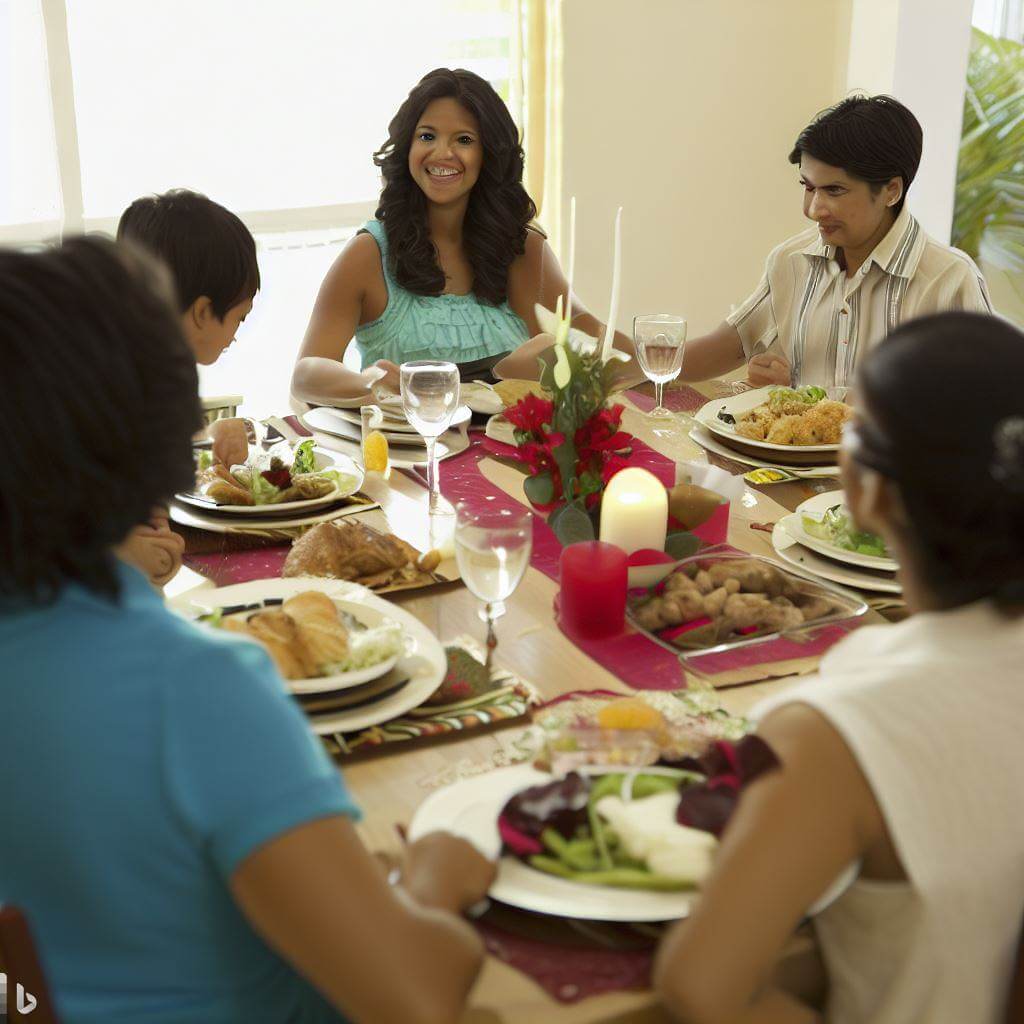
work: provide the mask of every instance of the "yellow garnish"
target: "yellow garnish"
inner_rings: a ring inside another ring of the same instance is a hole
[[[766,484],[783,481],[790,478],[790,475],[774,469],[760,468],[748,472],[743,476],[748,482],[756,484]]]
[[[640,698],[627,697],[611,701],[599,709],[596,716],[597,723],[601,728],[632,730],[645,730],[655,733],[662,733],[666,727],[666,720],[659,711]]]
[[[363,440],[362,449],[364,467],[367,472],[376,472],[385,473],[388,467],[389,455],[388,443],[382,432],[373,429]]]

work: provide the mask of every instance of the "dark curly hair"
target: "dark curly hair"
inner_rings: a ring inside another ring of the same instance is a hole
[[[132,245],[95,237],[72,238],[59,247],[35,253],[0,249],[0,352],[4,365],[16,368],[5,381],[6,400],[18,413],[9,417],[10,438],[0,463],[0,601],[47,603],[72,581],[112,599],[119,593],[112,548],[136,525],[148,520],[152,508],[194,483],[191,437],[202,424],[196,365],[173,305],[173,288],[167,270],[154,257]]]
[[[392,271],[399,285],[419,295],[440,295],[446,283],[427,225],[427,199],[409,173],[408,160],[414,132],[426,107],[436,99],[452,97],[477,119],[483,151],[482,171],[471,192],[463,228],[463,245],[474,275],[473,292],[480,300],[497,305],[506,300],[508,271],[513,259],[525,251],[527,225],[536,215],[536,206],[522,185],[524,155],[517,130],[507,107],[489,83],[474,73],[464,70],[437,69],[427,74],[410,93],[390,123],[388,139],[374,155],[374,162],[382,171],[384,186],[375,215],[383,224],[387,234]]]

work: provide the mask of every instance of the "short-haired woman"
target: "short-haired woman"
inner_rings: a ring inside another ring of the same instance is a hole
[[[0,902],[20,905],[28,916],[61,1019],[69,1024],[242,1021],[365,1022],[403,1024],[455,1020],[483,959],[482,943],[458,912],[483,897],[494,867],[463,841],[439,833],[410,846],[401,886],[392,888],[355,833],[356,809],[341,779],[262,648],[236,637],[203,631],[171,613],[138,572],[114,557],[114,549],[147,511],[193,480],[191,438],[201,420],[195,359],[183,335],[166,274],[148,255],[91,237],[39,254],[0,251],[0,344],[16,371],[7,384],[14,416],[0,475],[0,798],[5,824],[0,849]]]
[[[841,466],[846,501],[859,525],[882,535],[900,565],[900,578],[911,617],[900,624],[860,628],[823,658],[818,676],[758,708],[760,731],[782,764],[748,786],[724,835],[715,867],[693,915],[666,936],[657,961],[656,982],[664,1000],[681,1020],[809,1024],[822,1018],[770,983],[773,964],[798,923],[845,869],[855,866],[854,884],[813,920],[829,976],[827,1019],[832,1024],[996,1024],[1004,1020],[1024,912],[1024,817],[1020,812],[1024,764],[1024,395],[1024,335],[998,317],[948,312],[904,324],[868,357],[859,372],[855,423],[849,432]]]
[[[553,310],[568,284],[543,235],[529,226],[537,210],[522,184],[524,157],[515,125],[503,101],[485,80],[466,70],[437,69],[425,76],[409,94],[389,126],[389,137],[374,159],[385,181],[376,214],[346,246],[323,282],[291,381],[295,396],[311,402],[369,396],[366,378],[342,365],[343,355],[354,337],[365,367],[373,362],[387,373],[377,386],[398,389],[397,363],[424,358],[445,359],[459,364],[464,377],[485,376],[500,360],[540,333],[534,304]],[[575,301],[573,326],[593,336],[604,328]],[[536,358],[530,348],[528,361],[536,374]]]
[[[714,332],[688,342],[682,372],[683,379],[702,380],[726,374],[748,361],[748,377],[755,385],[780,384],[849,385],[859,360],[900,324],[915,317],[948,310],[992,312],[983,278],[968,255],[928,237],[905,204],[921,158],[923,132],[912,112],[890,96],[852,96],[818,115],[799,135],[788,160],[799,167],[804,215],[816,225],[782,243],[769,254],[763,278],[753,293]]]

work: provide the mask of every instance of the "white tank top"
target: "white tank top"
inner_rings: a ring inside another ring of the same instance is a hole
[[[987,602],[947,612],[920,614],[898,625],[861,628],[822,660],[819,675],[756,708],[756,718],[792,701],[809,704],[830,720],[855,756],[882,811],[908,880],[896,883],[859,879],[814,922],[831,980],[827,1021],[839,1024],[1002,1024],[1024,916],[1024,619],[1006,618]]]

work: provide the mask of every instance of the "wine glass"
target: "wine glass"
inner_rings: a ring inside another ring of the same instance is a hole
[[[427,478],[429,493],[429,513],[433,515],[449,511],[442,507],[439,489],[436,438],[448,429],[459,404],[459,370],[455,363],[443,361],[424,360],[403,363],[400,368],[400,385],[404,412],[407,420],[425,440],[427,452]]]
[[[679,316],[667,314],[651,314],[634,317],[634,343],[638,362],[645,375],[655,384],[656,402],[650,416],[661,418],[671,417],[671,412],[663,404],[664,384],[678,377],[681,371],[685,347],[687,321]]]
[[[490,668],[493,651],[497,642],[493,622],[505,612],[505,602],[517,588],[529,563],[532,546],[532,515],[528,509],[509,509],[486,507],[476,510],[464,502],[457,506],[454,538],[456,557],[462,579],[466,586],[483,604],[480,615],[487,626],[486,654],[485,667]]]

